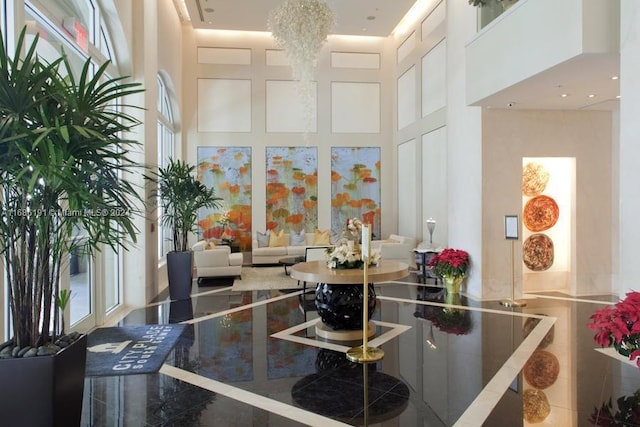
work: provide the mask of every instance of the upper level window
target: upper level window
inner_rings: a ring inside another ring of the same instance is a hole
[[[49,32],[53,33],[49,40],[60,42],[68,54],[70,48],[79,51],[86,57],[91,57],[94,62],[101,64],[107,61],[115,61],[108,31],[97,4],[94,0],[56,0],[52,1],[36,0],[25,0],[25,8],[27,19],[35,21],[38,25],[38,32]],[[113,74],[117,74],[114,63],[114,69],[109,71]]]

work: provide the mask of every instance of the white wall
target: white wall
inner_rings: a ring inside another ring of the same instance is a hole
[[[465,45],[475,33],[476,9],[469,6],[467,2],[449,1],[447,5],[447,89],[447,131],[448,141],[447,172],[449,196],[448,201],[449,237],[448,246],[467,250],[471,258],[471,267],[464,290],[474,296],[483,296],[483,290],[481,270],[483,253],[482,248],[482,164],[481,113],[478,107],[467,107],[466,96],[466,68]]]
[[[178,104],[181,102],[182,66],[176,58],[180,58],[182,49],[181,25],[171,0],[160,0],[156,2],[133,2],[118,0],[116,4],[124,35],[131,48],[132,66],[132,79],[143,84],[145,92],[136,96],[132,103],[144,107],[143,111],[135,110],[130,113],[140,119],[142,124],[135,129],[136,133],[132,137],[143,145],[135,158],[140,164],[157,165],[157,98],[156,77],[161,70],[169,80]],[[124,279],[125,301],[126,305],[143,305],[153,299],[166,284],[166,277],[159,278],[157,247],[157,224],[155,220],[154,202],[145,207],[145,216],[136,221],[139,232],[137,245],[124,253]],[[131,174],[128,179],[137,184],[146,200],[151,196],[151,189],[144,181],[140,174]]]
[[[531,272],[523,267],[522,258],[523,229],[515,248],[516,297],[520,296],[520,289],[530,292],[555,290],[576,295],[600,294],[611,292],[611,228],[612,219],[611,172],[612,126],[610,112],[588,111],[534,111],[484,110],[483,117],[482,235],[483,249],[483,296],[489,299],[511,298],[511,273],[510,242],[504,239],[504,215],[517,213],[522,220],[522,157],[562,157],[575,158],[575,206],[559,212],[563,217],[570,216],[573,223],[570,233],[571,257],[569,269],[564,272]]]
[[[404,233],[412,235],[420,242],[428,236],[425,220],[431,216],[438,222],[436,235],[442,244],[446,244],[446,192],[427,192],[425,185],[432,189],[435,182],[446,185],[445,163],[434,166],[434,160],[446,160],[446,132],[440,135],[438,147],[434,152],[426,152],[425,136],[446,124],[446,52],[442,51],[446,49],[446,1],[431,1],[422,15],[402,32],[395,33],[390,38],[396,59],[392,75],[395,82],[394,87],[397,92],[394,119],[396,126],[395,142],[399,153],[406,150],[410,143],[412,147],[410,151],[416,155],[410,161],[399,154],[397,165],[398,182],[397,193],[403,198],[399,200],[398,221]],[[402,183],[414,179],[416,184],[408,187]],[[416,211],[410,211],[403,206],[407,205]],[[416,200],[409,204],[408,199]]]
[[[471,104],[511,86],[536,74],[582,54],[597,54],[616,53],[618,49],[617,18],[616,8],[610,6],[612,2],[596,0],[521,0],[476,34],[467,46],[466,80],[467,84],[467,102]]]
[[[620,51],[620,92],[622,96],[620,102],[619,186],[618,225],[620,231],[618,251],[619,259],[619,273],[617,286],[622,297],[628,290],[639,290],[640,264],[637,259],[640,230],[640,171],[638,164],[640,157],[640,145],[637,138],[640,133],[640,81],[637,77],[640,72],[640,4],[633,0],[621,0]]]
[[[397,231],[394,191],[395,187],[394,159],[396,155],[392,145],[392,122],[391,118],[392,92],[388,75],[391,58],[384,38],[351,38],[331,36],[321,51],[317,69],[317,132],[304,133],[284,130],[280,132],[267,132],[275,122],[266,122],[269,118],[268,106],[281,105],[268,98],[267,82],[292,80],[289,66],[267,65],[267,58],[271,61],[279,56],[272,51],[278,47],[267,33],[199,31],[183,27],[183,104],[184,132],[182,136],[185,157],[189,162],[196,163],[198,146],[235,146],[252,148],[252,231],[262,231],[266,228],[265,207],[265,146],[318,146],[318,229],[329,229],[331,225],[331,146],[381,147],[381,182],[382,236]],[[222,79],[247,81],[250,87],[248,96],[237,96],[234,101],[243,104],[243,111],[250,111],[247,124],[240,128],[203,131],[199,129],[197,105],[207,99],[199,100],[198,79]],[[341,115],[349,114],[342,105],[332,105],[332,90],[346,88],[355,92],[362,90],[379,90],[379,111],[371,111],[371,105],[359,105],[360,110],[352,112],[353,128],[341,116],[341,121],[334,123],[332,116],[336,108],[343,108]],[[198,47],[244,49],[250,49],[250,64],[225,64],[198,63]],[[352,63],[359,63],[357,57],[349,57],[347,62],[344,57],[334,58],[334,67],[331,61],[331,52],[374,54],[380,55],[380,68],[372,67],[369,55],[359,68]],[[276,128],[283,128],[278,120]]]

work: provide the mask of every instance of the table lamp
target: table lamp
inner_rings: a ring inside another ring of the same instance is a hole
[[[432,218],[430,218],[426,220],[427,226],[429,233],[429,244],[432,245],[432,238],[434,230],[436,225],[436,221]]]

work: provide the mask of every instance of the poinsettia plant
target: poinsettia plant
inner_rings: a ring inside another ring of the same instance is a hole
[[[435,274],[439,276],[454,276],[452,277],[464,276],[467,270],[469,263],[469,254],[463,250],[447,248],[432,257],[428,265],[430,266]]]
[[[640,390],[638,390],[631,396],[622,396],[617,399],[617,411],[615,411],[611,398],[599,408],[596,407],[589,420],[593,425],[604,426],[619,427],[638,425],[640,422]]]
[[[587,325],[589,328],[598,331],[594,337],[595,341],[602,347],[606,347],[613,346],[621,354],[629,357],[629,361],[637,359],[637,364],[640,368],[640,292],[631,291],[627,293],[625,299],[615,304],[596,311],[591,317],[592,321]]]

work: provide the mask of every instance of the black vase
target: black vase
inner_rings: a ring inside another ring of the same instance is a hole
[[[362,321],[363,299],[364,296],[362,284],[335,284],[319,283],[316,289],[316,295],[315,302],[318,314],[324,323],[335,330],[357,330],[362,329],[363,325]],[[374,286],[371,282],[368,286],[368,318],[370,319],[374,312],[376,307],[376,295]]]
[[[169,287],[170,299],[173,300],[180,300],[189,299],[190,297],[192,285],[192,251],[179,252],[173,251],[167,254],[167,270]]]

